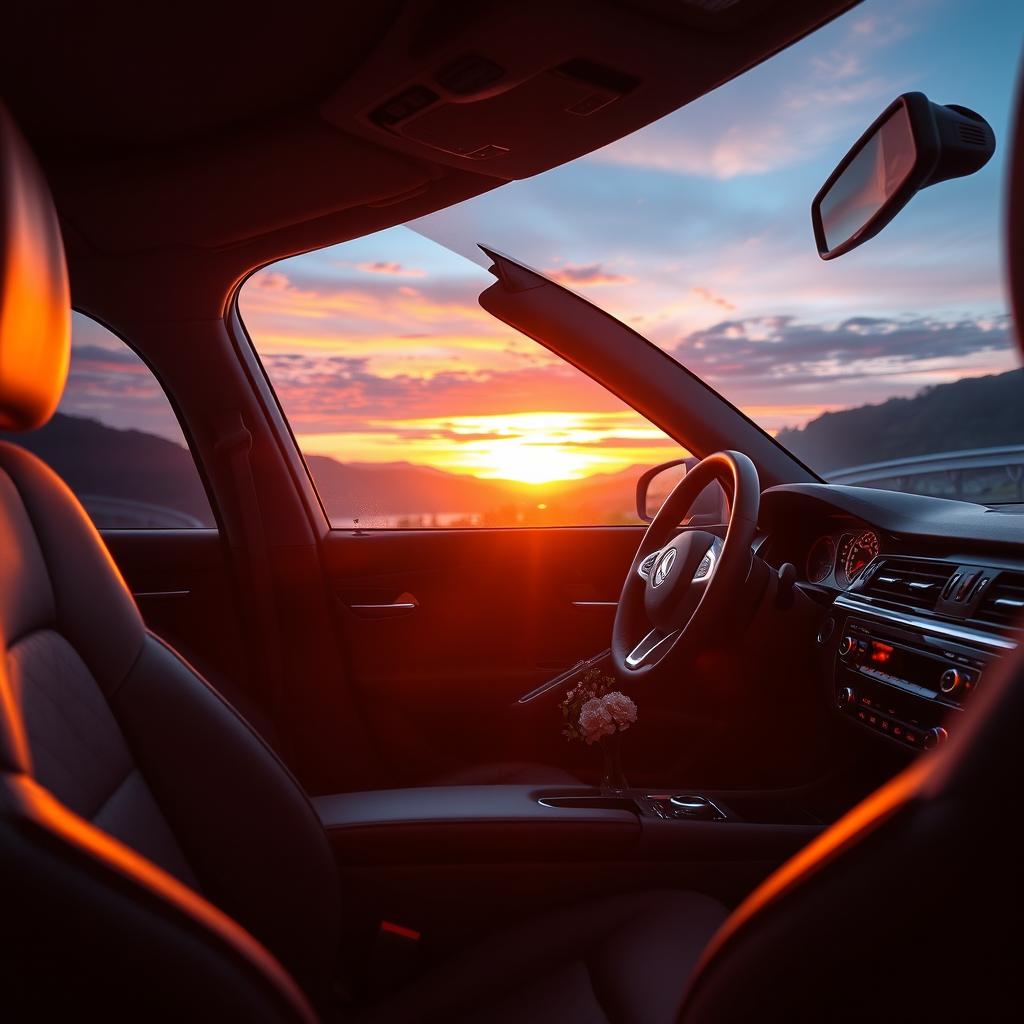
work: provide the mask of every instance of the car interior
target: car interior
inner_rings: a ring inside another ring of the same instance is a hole
[[[22,5],[7,13],[0,111],[0,815],[0,1017],[51,1021],[85,1013],[115,1020],[617,1022],[903,1019],[988,1020],[1017,1015],[1016,930],[1024,910],[1013,809],[1020,774],[1016,725],[1024,720],[1019,613],[1024,607],[1024,507],[827,480],[641,330],[484,237],[473,256],[487,272],[474,314],[510,331],[656,429],[677,455],[639,477],[633,517],[611,525],[376,525],[367,511],[338,515],[278,373],[283,360],[251,325],[246,296],[281,261],[351,242],[520,183],[602,149],[748,73],[858,7],[852,0],[572,0],[507,4],[385,0],[372,4],[293,4],[285,18],[223,4],[190,13]],[[1010,163],[1001,204],[1006,296],[1018,324],[1024,312],[1024,103],[1017,92],[1011,137],[997,137],[979,113],[905,92],[862,137],[813,199],[813,246],[826,261],[869,243],[921,188],[975,172],[996,152]],[[621,749],[629,783],[602,778],[597,743],[567,743],[560,726],[574,688],[599,675],[610,678],[641,710]],[[116,376],[123,410],[141,393],[158,394],[179,444],[147,438],[125,420],[112,455],[100,424],[62,406],[66,383],[90,358]],[[850,180],[874,146],[893,161],[901,127],[912,157],[850,231]],[[115,500],[130,472],[148,481],[138,500]]]

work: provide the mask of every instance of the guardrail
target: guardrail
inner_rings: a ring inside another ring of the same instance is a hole
[[[897,489],[903,489],[911,478],[944,474],[954,494],[960,495],[965,475],[975,471],[1003,470],[1006,482],[1016,487],[1017,500],[1024,500],[1024,445],[1011,445],[935,453],[864,464],[840,469],[824,474],[831,483],[871,485],[887,482],[895,485]]]
[[[83,494],[78,497],[91,518],[112,528],[143,529],[204,529],[212,526],[185,512],[165,506],[125,498],[101,495]]]

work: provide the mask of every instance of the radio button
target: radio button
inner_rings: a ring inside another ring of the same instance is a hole
[[[855,646],[854,641],[852,637],[848,635],[844,635],[839,643],[838,652],[841,657],[845,658]]]
[[[924,736],[923,743],[924,749],[931,750],[943,745],[948,740],[948,733],[943,727],[936,727],[927,731]]]
[[[954,667],[949,667],[940,675],[940,688],[942,692],[948,695],[955,694],[961,687],[963,680],[960,670]]]

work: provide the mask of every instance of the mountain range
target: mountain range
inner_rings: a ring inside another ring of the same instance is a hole
[[[644,467],[634,465],[615,473],[537,485],[458,474],[408,462],[348,463],[314,454],[306,460],[333,525],[349,527],[357,517],[361,526],[450,526],[583,525],[635,523],[635,481]],[[854,465],[940,451],[1024,443],[1024,369],[996,375],[970,378],[925,389],[917,395],[821,415],[801,428],[781,430],[778,440],[816,470],[824,472]],[[46,426],[28,434],[6,437],[36,453],[62,476],[102,526],[214,526],[214,519],[190,452],[177,443],[142,431],[114,429],[93,419],[58,413]]]

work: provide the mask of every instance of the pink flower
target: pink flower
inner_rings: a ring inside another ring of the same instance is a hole
[[[612,718],[612,714],[602,698],[595,697],[587,701],[581,708],[579,714],[579,727],[587,744],[591,744],[607,735],[611,735],[616,732],[616,725]]]
[[[619,731],[624,731],[632,724],[636,722],[637,716],[637,709],[633,700],[619,691],[614,691],[602,697],[602,702]]]

